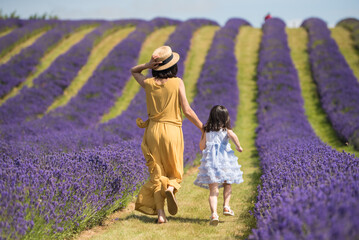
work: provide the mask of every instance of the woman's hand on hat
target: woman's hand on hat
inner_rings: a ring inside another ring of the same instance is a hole
[[[154,69],[158,67],[158,66],[161,62],[162,61],[158,61],[158,59],[159,57],[155,55],[152,55],[150,60],[147,64],[147,67],[151,69]]]

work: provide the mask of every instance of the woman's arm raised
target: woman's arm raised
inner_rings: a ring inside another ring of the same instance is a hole
[[[156,61],[156,59],[159,57],[153,55],[148,63],[138,65],[131,68],[131,73],[135,79],[143,88],[145,87],[144,82],[144,81],[146,78],[141,72],[146,69],[152,69],[157,67],[161,62]]]
[[[203,132],[203,125],[202,123],[197,116],[190,106],[186,97],[185,88],[184,84],[182,80],[180,80],[179,89],[181,106],[184,114],[191,122]]]

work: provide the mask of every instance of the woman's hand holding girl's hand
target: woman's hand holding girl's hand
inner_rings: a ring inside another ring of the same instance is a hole
[[[150,60],[147,64],[146,62],[146,67],[150,69],[154,69],[158,67],[158,65],[162,62],[158,61],[158,56],[154,55],[152,55]]]
[[[237,147],[236,145],[236,150],[240,152],[243,152],[243,148],[241,146]]]

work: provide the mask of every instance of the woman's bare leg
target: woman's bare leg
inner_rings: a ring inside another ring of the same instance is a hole
[[[158,223],[165,223],[167,221],[164,209],[159,209],[158,211],[157,209],[158,215]]]
[[[218,214],[217,211],[218,193],[219,195],[218,184],[216,183],[212,183],[214,184],[209,184],[210,195],[209,196],[209,203],[212,215],[215,214],[219,215]]]
[[[165,198],[162,196],[160,191],[155,191],[154,193],[154,197],[156,205],[156,207],[158,215],[158,223],[162,223],[166,222],[166,217],[164,209],[164,206]]]
[[[229,206],[229,204],[231,196],[232,191],[231,186],[231,184],[226,184],[225,182],[224,186],[223,197],[224,199],[223,206]]]

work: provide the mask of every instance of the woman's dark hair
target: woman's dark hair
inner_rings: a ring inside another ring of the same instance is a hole
[[[204,126],[204,131],[207,132],[214,131],[218,131],[221,129],[232,129],[231,126],[230,119],[228,111],[224,106],[220,105],[215,105],[217,106],[212,107],[209,117],[206,124]]]
[[[152,76],[156,78],[162,78],[160,79],[171,78],[176,77],[178,70],[177,64],[174,65],[170,67],[170,68],[159,71],[153,70],[152,68]]]

